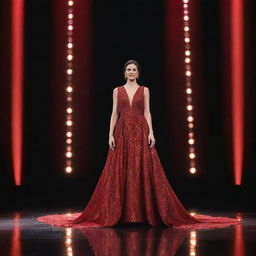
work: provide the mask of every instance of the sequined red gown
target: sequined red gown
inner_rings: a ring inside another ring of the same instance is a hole
[[[149,127],[143,114],[144,110],[144,86],[138,87],[130,104],[126,89],[122,86],[118,86],[118,109],[120,112],[120,117],[117,122],[114,131],[115,144],[116,146],[114,151],[109,149],[105,165],[97,185],[89,202],[82,213],[74,213],[70,215],[51,215],[39,217],[38,221],[58,226],[81,226],[110,227],[122,223],[132,222],[147,223],[153,226],[164,224],[169,226],[180,227],[192,225],[194,226],[206,227],[228,225],[238,223],[235,219],[224,217],[214,217],[203,215],[192,216],[188,213],[179,200],[170,185],[166,177],[155,147],[149,148],[148,141]]]

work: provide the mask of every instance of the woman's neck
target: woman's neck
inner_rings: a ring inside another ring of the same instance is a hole
[[[131,80],[127,80],[126,84],[124,85],[127,86],[138,86],[136,79],[132,81]]]

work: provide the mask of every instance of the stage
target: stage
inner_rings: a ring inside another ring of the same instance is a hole
[[[145,255],[198,256],[200,255],[215,256],[246,256],[255,255],[256,247],[256,221],[253,213],[247,212],[231,212],[190,210],[196,213],[218,216],[238,217],[242,219],[242,225],[238,225],[221,228],[204,230],[198,229],[175,229],[163,226],[155,227],[134,223],[119,225],[114,228],[64,228],[54,227],[36,221],[36,217],[44,215],[74,212],[78,209],[66,209],[44,210],[37,209],[24,211],[8,212],[1,214],[0,225],[0,229],[1,237],[0,241],[1,255],[25,256],[30,255],[63,255],[72,256],[87,255],[85,256],[96,255],[104,256],[107,255],[136,255],[140,256]]]

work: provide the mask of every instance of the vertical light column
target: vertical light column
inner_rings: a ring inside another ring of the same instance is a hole
[[[65,169],[66,173],[70,173],[73,171],[72,162],[72,142],[73,130],[72,132],[73,118],[72,114],[73,112],[73,103],[72,105],[73,99],[72,95],[73,91],[73,61],[74,57],[73,52],[74,44],[73,40],[74,20],[74,7],[75,1],[73,0],[68,0],[67,3],[68,12],[67,13],[67,30],[66,53],[66,64],[67,62],[66,69],[66,154],[66,164]]]
[[[233,138],[233,153],[234,171],[234,175],[235,185],[241,185],[242,176],[243,154],[243,148],[244,140],[243,136],[244,130],[244,32],[243,25],[244,15],[243,0],[231,0],[231,65],[231,76],[232,98]]]
[[[12,85],[11,92],[11,125],[12,133],[12,152],[13,166],[15,185],[19,186],[21,185],[22,151],[22,123],[23,103],[22,99],[23,83],[23,43],[24,39],[23,37],[24,15],[24,0],[12,0],[12,14],[11,18],[12,22],[11,43],[12,54],[11,61],[11,81]]]
[[[192,85],[191,80],[192,82],[191,59],[191,47],[190,28],[190,24],[189,19],[190,21],[189,4],[189,0],[183,0],[183,13],[184,35],[184,42],[185,46],[184,51],[184,60],[185,74],[186,96],[187,102],[186,109],[187,113],[188,133],[188,138],[189,154],[188,152],[189,160],[189,172],[194,175],[197,171],[195,161],[196,156],[195,151],[194,125],[193,107],[192,98]]]

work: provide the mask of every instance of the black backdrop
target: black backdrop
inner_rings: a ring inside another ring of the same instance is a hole
[[[87,144],[87,136],[93,138],[90,147],[90,157],[85,169],[79,168],[70,177],[63,172],[64,160],[64,148],[52,146],[52,136],[59,136],[60,145],[63,145],[64,137],[51,125],[54,111],[52,83],[53,70],[51,65],[53,50],[53,33],[52,26],[54,18],[51,0],[26,0],[25,43],[24,124],[23,187],[14,187],[13,182],[11,160],[10,117],[10,72],[8,68],[10,51],[8,27],[11,23],[7,12],[10,8],[6,0],[2,3],[1,16],[1,32],[4,36],[1,42],[1,77],[3,82],[1,86],[1,121],[0,150],[1,154],[0,181],[1,200],[4,209],[15,209],[35,207],[84,206],[95,186],[106,160],[109,123],[112,104],[112,92],[113,88],[124,83],[121,65],[128,59],[137,59],[141,65],[142,69],[140,84],[148,86],[151,92],[151,110],[157,150],[168,177],[178,195],[188,207],[199,207],[211,209],[255,209],[253,198],[255,194],[256,175],[255,142],[256,137],[255,116],[255,36],[255,22],[252,18],[255,9],[246,1],[246,96],[245,100],[246,106],[244,168],[243,184],[239,187],[233,186],[232,145],[231,128],[230,89],[225,82],[229,71],[223,64],[223,37],[221,11],[221,1],[213,1],[201,0],[197,7],[197,19],[200,36],[194,55],[200,56],[200,65],[193,68],[200,74],[200,85],[194,85],[199,91],[194,93],[197,124],[196,133],[199,174],[192,177],[188,172],[186,136],[186,127],[176,127],[180,123],[175,121],[174,107],[181,110],[185,105],[185,96],[177,103],[176,94],[167,99],[165,91],[167,85],[165,68],[164,15],[164,2],[153,0],[133,0],[128,2],[119,0],[101,1],[94,1],[92,5],[93,19],[92,26],[93,30],[92,93],[93,112],[91,123],[93,128],[91,134],[78,135]],[[180,88],[178,92],[183,92],[185,88]],[[168,86],[176,87],[174,83]],[[171,105],[172,111],[167,110]]]

